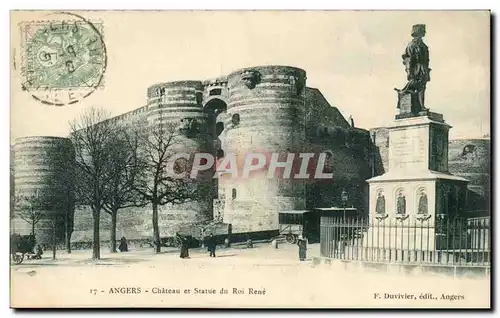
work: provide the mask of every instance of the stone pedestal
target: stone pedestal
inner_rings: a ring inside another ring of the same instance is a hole
[[[433,113],[430,112],[425,115],[396,119],[394,123],[388,127],[389,131],[389,169],[388,173],[395,174],[411,175],[417,172],[433,171],[445,173],[448,173],[447,159],[448,147],[448,130],[452,127],[445,123],[441,114]]]
[[[371,222],[370,230],[378,233],[368,233],[369,236],[379,237],[379,243],[395,242],[390,245],[398,248],[409,249],[434,249],[434,243],[432,231],[428,233],[429,241],[425,237],[425,243],[419,247],[422,235],[410,230],[395,233],[394,228],[415,227],[423,226],[433,229],[436,215],[445,215],[452,217],[461,215],[465,212],[467,179],[452,175],[448,171],[448,132],[451,127],[444,120],[441,114],[425,112],[425,115],[418,116],[414,115],[409,117],[396,119],[389,129],[389,168],[387,173],[367,180],[369,184],[369,210]],[[391,227],[390,235],[386,229],[382,235],[377,227],[386,228]],[[374,241],[368,245],[378,244]]]

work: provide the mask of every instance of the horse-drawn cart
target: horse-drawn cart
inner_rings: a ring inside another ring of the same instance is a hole
[[[36,243],[34,235],[29,235],[11,234],[10,241],[10,252],[12,259],[15,264],[21,264],[25,258],[25,254],[28,258],[41,258],[40,252],[34,253],[35,243]]]

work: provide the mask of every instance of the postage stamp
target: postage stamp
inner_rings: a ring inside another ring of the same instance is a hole
[[[45,104],[62,106],[75,103],[85,98],[104,85],[103,78],[106,68],[106,50],[103,38],[103,23],[89,21],[77,15],[68,13],[51,14],[49,20],[24,22],[20,25],[23,39],[22,56],[22,74],[23,78],[22,89],[30,93],[36,99]]]

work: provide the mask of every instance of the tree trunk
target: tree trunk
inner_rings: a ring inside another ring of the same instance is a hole
[[[71,252],[71,235],[72,233],[67,230],[65,232],[65,240],[66,250],[69,255]]]
[[[65,227],[64,231],[65,235],[65,240],[66,250],[69,255],[71,252],[71,234],[72,234],[69,230],[70,226],[69,225],[69,221],[68,214],[69,212],[67,208],[65,215],[65,221],[64,223]]]
[[[72,232],[71,234],[68,230],[66,233],[65,240],[66,250],[68,254],[71,254],[72,250],[71,249],[71,236]]]
[[[160,253],[161,251],[160,239],[158,221],[158,206],[157,202],[152,204],[153,208],[153,237],[155,249],[155,253]]]
[[[53,229],[52,234],[52,248],[53,260],[57,259],[56,258],[56,231],[57,221],[54,216],[53,224],[52,225]]]
[[[31,231],[33,236],[35,236],[35,223],[36,223],[33,219],[33,222],[31,222],[32,227],[32,231]]]
[[[117,216],[117,211],[112,211],[111,216],[112,217],[111,221],[110,240],[110,252],[112,253],[116,253],[116,236]]]
[[[99,212],[93,212],[93,244],[92,259],[95,260],[99,260],[100,258],[100,241],[99,232],[100,216]]]

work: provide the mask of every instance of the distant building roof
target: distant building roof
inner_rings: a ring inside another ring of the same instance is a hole
[[[281,211],[278,213],[283,214],[303,214],[311,211],[309,210],[291,210],[287,211]]]

